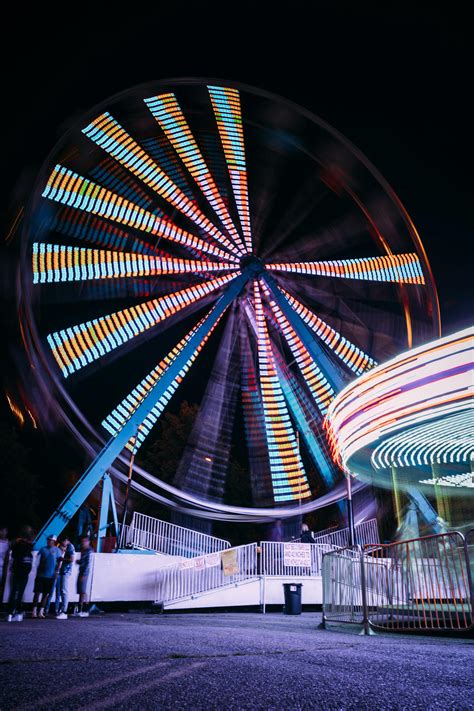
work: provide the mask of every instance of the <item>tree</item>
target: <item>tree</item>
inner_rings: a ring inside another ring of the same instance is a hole
[[[29,452],[23,445],[14,426],[4,421],[0,421],[0,453],[1,491],[0,518],[11,531],[17,530],[22,523],[37,527],[41,520],[38,504],[40,484],[38,475],[29,464]]]
[[[167,411],[162,415],[157,426],[157,432],[154,438],[150,440],[148,446],[144,445],[140,458],[136,461],[147,470],[167,483],[172,483],[179,463],[184,452],[186,444],[191,432],[199,407],[195,404],[190,404],[184,400],[180,405],[177,415]]]

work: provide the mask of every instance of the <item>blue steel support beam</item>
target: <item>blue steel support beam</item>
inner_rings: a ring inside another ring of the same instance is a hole
[[[418,509],[428,525],[430,525],[435,533],[442,533],[446,531],[438,514],[425,496],[414,486],[410,486],[405,489],[407,493]]]
[[[245,271],[230,283],[212,311],[190,339],[176,359],[172,362],[167,370],[154,386],[119,433],[108,441],[36,537],[34,548],[38,549],[45,545],[49,534],[59,535],[119,455],[128,442],[136,433],[139,426],[147,416],[203,339],[215,324],[233,300],[240,292],[251,276],[250,271]]]
[[[306,325],[299,315],[295,312],[284,295],[279,289],[277,283],[268,271],[262,270],[261,274],[271,291],[274,299],[297,334],[310,354],[314,361],[320,368],[337,394],[347,383],[341,371],[331,361],[316,337]]]
[[[97,544],[97,552],[100,552],[102,547],[102,539],[107,535],[107,531],[109,519],[109,507],[112,511],[113,522],[117,536],[118,534],[118,519],[114,494],[113,483],[110,475],[107,471],[102,480],[102,490],[100,510]]]

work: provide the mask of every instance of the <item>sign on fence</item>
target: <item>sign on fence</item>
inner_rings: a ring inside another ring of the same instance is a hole
[[[233,549],[229,549],[221,552],[222,567],[224,575],[228,576],[240,573],[237,555],[237,550]]]
[[[189,558],[191,559],[184,559],[180,562],[179,566],[181,570],[186,569],[191,569],[195,567],[195,562],[193,558]]]
[[[307,567],[311,568],[311,545],[304,543],[284,543],[284,566],[289,567]]]
[[[206,568],[218,567],[221,563],[221,556],[220,552],[214,552],[204,556],[200,556],[181,560],[179,566],[181,570],[188,569],[203,570]]]
[[[220,566],[221,560],[220,552],[212,552],[214,553],[207,554],[205,557],[205,564],[206,568],[210,568]]]

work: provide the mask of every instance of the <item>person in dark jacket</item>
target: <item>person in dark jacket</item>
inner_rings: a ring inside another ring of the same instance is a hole
[[[33,558],[33,530],[26,525],[21,531],[20,537],[15,540],[11,545],[10,554],[12,562],[11,573],[11,586],[7,614],[7,622],[19,622],[23,621],[23,614],[22,610],[23,598],[24,593],[32,566]]]
[[[302,524],[301,538],[302,539],[300,539],[302,543],[315,543],[315,541],[310,530],[309,531],[309,526],[305,523]]]

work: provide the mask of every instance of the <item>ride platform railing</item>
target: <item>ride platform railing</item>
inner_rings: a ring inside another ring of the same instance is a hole
[[[257,543],[252,543],[177,562],[156,571],[155,580],[155,604],[167,605],[166,603],[175,602],[185,599],[194,598],[210,592],[256,579],[258,574]]]
[[[283,542],[263,541],[259,544],[260,557],[259,574],[264,577],[321,577],[323,553],[336,549],[335,546],[328,543],[322,544],[316,543],[312,544],[295,541],[282,543]],[[306,555],[292,556],[293,550],[296,546],[300,547],[298,552]],[[298,566],[294,561],[301,562]]]
[[[324,536],[325,542],[311,544],[294,541],[284,542],[264,541],[222,550],[176,562],[157,571],[155,582],[155,602],[163,605],[189,598],[194,598],[219,589],[259,578],[265,586],[265,579],[278,577],[290,580],[297,578],[320,578],[324,553],[337,550],[337,545],[340,541],[339,530]],[[378,531],[375,519],[360,529],[360,535],[373,546],[379,545]],[[233,567],[226,564],[225,560],[233,559]]]
[[[120,548],[130,548],[150,550],[167,555],[184,557],[189,558],[212,553],[230,548],[230,543],[223,539],[218,538],[190,529],[166,522],[134,511],[130,525],[122,527],[120,541]]]
[[[355,525],[355,543],[362,546],[378,543],[380,542],[377,519],[373,518],[366,521],[363,521]],[[349,528],[344,528],[324,534],[316,534],[314,537],[315,542],[321,544],[327,544],[341,548],[346,547],[350,545],[350,532]]]
[[[323,556],[323,622],[356,623],[363,625],[365,630],[376,629],[400,631],[433,630],[444,631],[467,630],[473,627],[473,597],[469,553],[465,538],[458,531],[374,546],[360,546],[327,552]]]

